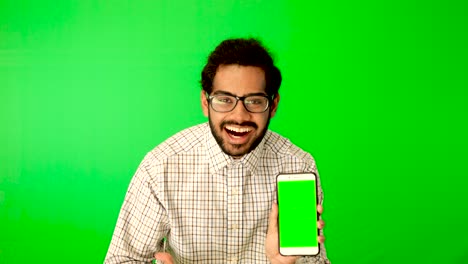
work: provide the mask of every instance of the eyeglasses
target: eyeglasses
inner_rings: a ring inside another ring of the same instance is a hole
[[[236,106],[239,100],[242,101],[245,108],[248,112],[255,113],[263,113],[268,109],[270,101],[269,97],[265,95],[255,95],[243,97],[234,96],[221,94],[209,96],[207,93],[208,100],[213,110],[217,112],[229,112],[233,110]]]

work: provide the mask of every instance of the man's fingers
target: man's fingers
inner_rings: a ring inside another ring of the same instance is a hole
[[[325,225],[325,222],[322,220],[318,220],[317,222],[317,226],[319,229],[323,229]]]
[[[318,238],[317,239],[320,244],[323,244],[325,240],[325,237],[323,236],[318,236]]]
[[[173,264],[174,262],[172,256],[168,253],[162,252],[158,252],[160,253],[155,253],[154,258],[158,261],[157,263],[169,264]]]
[[[325,225],[325,222],[321,219],[317,221],[317,225],[318,229],[323,229]],[[324,213],[323,212],[323,206],[321,205],[317,205],[317,212],[320,214]],[[319,243],[323,244],[325,240],[325,237],[321,235],[317,238]]]
[[[319,214],[322,214],[323,212],[323,206],[321,205],[317,205],[317,210]]]

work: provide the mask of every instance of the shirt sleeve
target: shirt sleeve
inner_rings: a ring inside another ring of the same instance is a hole
[[[140,165],[130,184],[124,200],[104,263],[108,264],[121,263],[146,263],[150,262],[156,252],[161,251],[162,242],[163,238],[167,235],[170,229],[169,224],[168,217],[165,209],[158,198],[158,167],[152,167],[149,162],[144,161]]]
[[[325,248],[324,248],[322,244],[320,244],[320,252],[317,256],[311,257],[303,257],[297,260],[296,263],[297,264],[332,264],[326,256]]]

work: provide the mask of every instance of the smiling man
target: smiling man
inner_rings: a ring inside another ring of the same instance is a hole
[[[202,91],[201,102],[204,114],[209,118],[209,122],[212,134],[224,152],[234,158],[239,158],[256,148],[263,138],[267,130],[270,118],[275,114],[279,96],[274,99],[267,94],[265,90],[265,76],[264,72],[261,68],[253,66],[243,66],[236,64],[229,65],[220,65],[214,78],[212,87]]]
[[[324,236],[317,236],[320,243],[320,254],[312,257],[285,256],[279,255],[276,196],[276,176],[281,173],[316,172],[316,166],[312,157],[285,138],[267,129],[270,121],[276,113],[280,98],[278,91],[281,83],[281,75],[267,50],[256,39],[230,39],[222,42],[210,55],[202,73],[201,107],[209,122],[186,129],[173,136],[151,151],[141,163],[131,182],[116,225],[105,263],[148,263],[154,256],[159,262],[170,263],[329,263],[323,245]],[[318,189],[318,202],[322,202],[323,194],[319,184]],[[321,219],[317,224],[321,230],[324,224]]]

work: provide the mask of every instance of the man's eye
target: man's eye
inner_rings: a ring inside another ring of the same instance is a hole
[[[246,100],[246,103],[254,105],[262,104],[264,103],[264,99],[262,98],[248,98],[250,99]]]
[[[221,103],[231,103],[233,101],[232,98],[223,96],[219,97],[216,97],[216,100]]]

